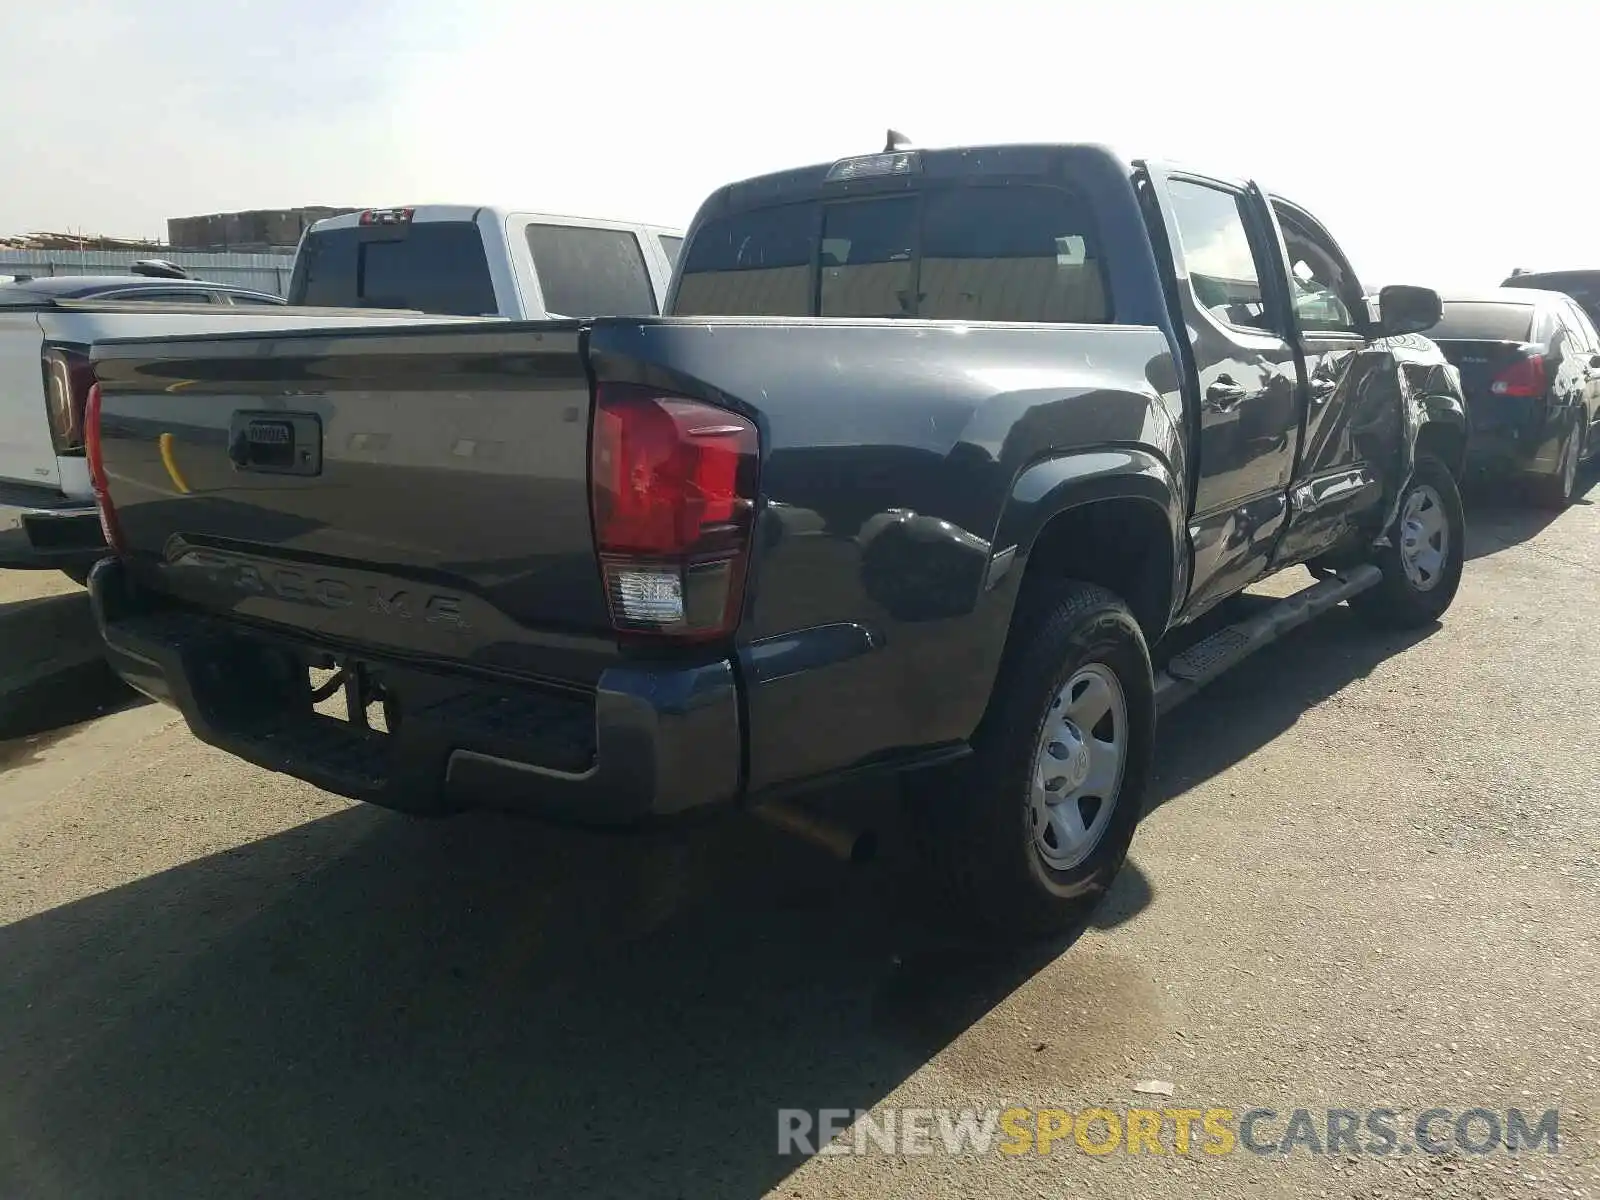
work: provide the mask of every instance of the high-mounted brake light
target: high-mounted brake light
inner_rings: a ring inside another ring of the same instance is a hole
[[[1546,362],[1542,354],[1534,352],[1519,359],[1497,373],[1491,383],[1490,391],[1496,395],[1516,397],[1541,397],[1545,395],[1548,385]]]
[[[597,387],[591,468],[591,499],[597,547],[612,623],[619,631],[661,634],[690,639],[716,638],[736,628],[742,603],[755,504],[759,438],[755,425],[743,416],[701,402],[634,385],[602,384]]]
[[[835,162],[826,175],[825,182],[846,182],[857,179],[878,176],[911,174],[920,170],[920,158],[916,151],[898,151],[891,153],[882,153],[843,159]]]
[[[92,366],[88,355],[79,350],[67,347],[52,346],[46,348],[42,356],[42,367],[48,420],[54,451],[58,456],[75,456],[84,453],[84,412],[90,389],[94,382]]]
[[[96,382],[89,388],[84,415],[84,436],[85,452],[92,490],[95,498],[103,535],[110,549],[119,555],[123,553],[125,545],[117,515],[109,493],[108,479],[104,464],[101,422],[101,386]]]
[[[407,208],[365,210],[360,213],[359,222],[360,226],[406,224],[413,219],[415,209]]]

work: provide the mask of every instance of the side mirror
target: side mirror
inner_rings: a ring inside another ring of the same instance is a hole
[[[1379,296],[1379,319],[1377,335],[1381,337],[1423,332],[1435,326],[1442,317],[1442,302],[1438,293],[1428,288],[1405,285],[1390,285],[1381,289]]]

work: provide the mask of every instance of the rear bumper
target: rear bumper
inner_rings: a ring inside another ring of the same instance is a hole
[[[615,825],[680,814],[734,800],[742,787],[742,734],[733,668],[726,660],[690,667],[630,666],[607,669],[592,692],[567,692],[362,656],[360,662],[380,675],[399,705],[399,717],[390,733],[366,732],[346,722],[310,711],[303,665],[319,648],[204,614],[162,606],[134,591],[117,559],[96,564],[88,584],[95,615],[112,667],[136,690],[179,709],[195,736],[238,757],[348,797],[404,811],[433,814],[476,808],[522,811],[583,823]]]
[[[1473,422],[1468,442],[1467,469],[1479,475],[1551,475],[1559,469],[1561,440],[1572,425],[1574,409],[1569,406],[1546,408],[1542,401],[1527,401],[1524,411],[1500,411],[1492,422],[1481,417]],[[1501,410],[1510,407],[1502,401]]]
[[[86,568],[107,552],[94,503],[66,498],[53,489],[24,484],[0,483],[0,568]]]

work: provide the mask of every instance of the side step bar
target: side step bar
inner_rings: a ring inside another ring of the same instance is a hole
[[[1367,564],[1319,582],[1277,602],[1260,614],[1218,631],[1174,657],[1155,676],[1157,709],[1166,713],[1245,658],[1341,602],[1380,583],[1382,576],[1378,567]]]

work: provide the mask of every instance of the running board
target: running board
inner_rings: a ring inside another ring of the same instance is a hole
[[[1383,577],[1376,566],[1366,564],[1317,583],[1275,603],[1264,612],[1218,631],[1172,658],[1155,676],[1157,710],[1165,714],[1242,660],[1296,628],[1351,597],[1378,584]]]

